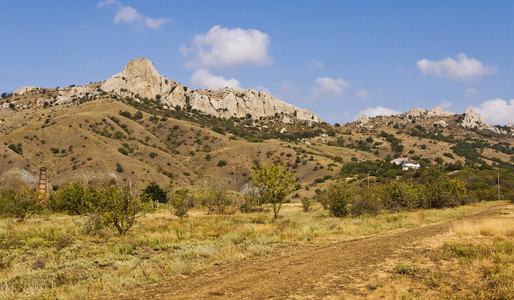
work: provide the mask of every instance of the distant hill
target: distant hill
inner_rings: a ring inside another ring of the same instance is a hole
[[[490,126],[478,115],[469,110],[464,114],[445,113],[438,107],[430,110],[413,109],[403,114],[370,118],[362,116],[355,122],[331,125],[324,123],[318,115],[279,100],[268,94],[249,89],[193,90],[158,74],[151,62],[146,59],[137,59],[129,62],[123,71],[102,82],[89,85],[53,89],[23,86],[12,94],[3,93],[0,102],[0,189],[35,186],[40,166],[46,166],[50,184],[58,187],[72,181],[90,184],[113,180],[123,184],[154,181],[164,186],[188,186],[193,189],[214,185],[221,185],[239,192],[250,182],[249,170],[253,164],[280,160],[296,172],[301,185],[300,194],[312,195],[315,189],[308,188],[339,177],[341,168],[348,162],[408,157],[425,165],[464,164],[487,167],[512,167],[514,151],[514,129],[508,126]]]

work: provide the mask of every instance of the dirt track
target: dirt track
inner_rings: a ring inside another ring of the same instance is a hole
[[[359,297],[365,297],[370,291],[366,285],[372,278],[373,274],[385,260],[398,256],[401,249],[407,247],[413,243],[446,231],[452,226],[454,219],[444,222],[413,229],[399,231],[392,233],[321,246],[306,246],[298,247],[293,250],[279,250],[270,255],[223,266],[214,267],[203,272],[183,278],[177,278],[167,282],[143,286],[115,296],[116,299],[203,299],[208,298],[231,299],[255,299],[274,298],[307,299]],[[489,215],[504,206],[495,204],[463,218],[478,218]]]

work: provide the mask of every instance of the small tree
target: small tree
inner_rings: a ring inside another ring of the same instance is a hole
[[[251,170],[253,183],[259,189],[259,198],[262,200],[261,203],[269,203],[273,205],[274,219],[277,218],[283,202],[288,194],[292,192],[294,188],[294,174],[288,171],[287,170],[284,164],[279,164],[271,163],[267,165],[254,165]]]
[[[143,192],[143,196],[145,196],[150,199],[148,200],[156,201],[160,203],[165,203],[167,202],[166,193],[157,183],[153,182],[151,182],[145,189]]]
[[[226,208],[230,203],[229,199],[227,197],[227,192],[225,189],[221,188],[211,188],[208,193],[207,196],[207,205],[209,209],[209,213],[213,212],[215,208],[219,214],[223,214]]]
[[[170,197],[169,201],[171,204],[176,210],[175,215],[176,215],[181,218],[187,217],[187,213],[191,206],[189,202],[187,200],[188,189],[179,189],[174,191],[174,192]]]
[[[13,217],[23,220],[30,215],[39,212],[42,208],[40,202],[40,194],[34,189],[26,190],[22,193],[18,193],[14,191],[9,190],[4,192],[0,194],[0,216]]]
[[[97,190],[92,187],[86,188],[78,182],[74,182],[66,185],[51,195],[49,200],[51,208],[55,211],[65,211],[69,214],[76,215],[93,212],[97,210],[99,202],[99,196]]]
[[[326,190],[322,191],[316,191],[316,197],[321,203],[324,208],[329,210],[331,214],[337,217],[345,217],[348,213],[348,204],[353,201],[355,195],[353,190],[349,187],[345,185],[341,184],[331,184]]]
[[[149,209],[148,205],[142,201],[142,197],[139,189],[135,189],[130,187],[124,187],[108,186],[110,187],[105,187],[100,191],[101,209],[101,215],[103,222],[116,228],[120,235],[124,235],[133,225],[137,217],[145,214]]]

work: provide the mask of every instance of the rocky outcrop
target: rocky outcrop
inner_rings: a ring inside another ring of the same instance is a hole
[[[444,128],[448,126],[447,122],[443,120],[440,120],[433,123],[434,128],[435,127],[437,127]]]
[[[138,98],[156,99],[171,110],[178,106],[182,108],[200,111],[214,116],[227,118],[234,117],[245,117],[249,115],[253,118],[276,116],[285,116],[281,119],[287,123],[294,119],[313,122],[321,122],[321,118],[317,115],[308,110],[299,108],[275,98],[269,94],[250,89],[228,88],[220,88],[216,90],[192,90],[159,74],[149,60],[145,58],[130,60],[124,70],[105,81],[100,87],[102,91],[118,94],[124,96],[132,96]]]
[[[463,121],[461,125],[466,128],[476,128],[482,130],[489,130],[499,134],[507,132],[505,132],[496,127],[492,126],[485,122],[481,114],[477,113],[476,113],[471,109],[466,109]]]
[[[418,108],[414,108],[403,114],[402,116],[406,117],[410,119],[414,119],[418,118],[425,119],[437,117],[446,117],[454,115],[455,114],[451,112],[447,112],[443,111],[441,107],[437,106],[436,106],[432,109],[427,109],[429,110]]]
[[[121,94],[127,91],[135,95],[139,95],[143,98],[155,99],[157,95],[169,94],[171,92],[173,85],[165,77],[160,75],[156,70],[151,61],[145,58],[141,58],[139,59],[134,59],[128,62],[124,70],[106,80],[100,87],[103,91],[117,94]]]
[[[357,124],[362,126],[363,125],[367,125],[369,123],[369,119],[366,115],[362,114],[358,116]]]
[[[13,94],[16,96],[20,96],[24,94],[32,91],[40,89],[38,88],[40,87],[32,86],[25,86],[16,90]]]
[[[60,105],[68,103],[78,99],[91,96],[97,94],[97,92],[90,88],[86,86],[74,86],[76,87],[66,88],[62,88],[58,89],[59,93],[55,100],[52,104],[55,105]]]

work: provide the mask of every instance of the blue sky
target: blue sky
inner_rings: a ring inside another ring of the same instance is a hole
[[[131,58],[148,57],[162,75],[193,88],[211,88],[221,85],[237,86],[268,91],[277,98],[320,114],[325,121],[342,123],[354,120],[362,112],[371,115],[404,112],[414,107],[429,108],[439,105],[446,110],[462,113],[467,107],[479,111],[490,124],[514,123],[514,1],[245,1],[241,0],[207,1],[131,1],[127,0],[87,1],[42,1],[2,0],[0,7],[0,92],[9,92],[26,85],[49,87],[77,85],[104,80],[120,71]]]

